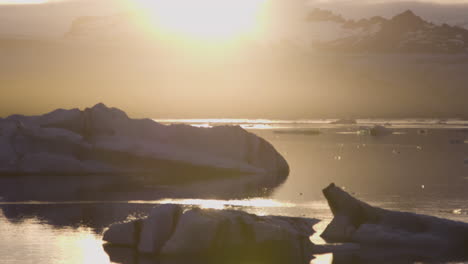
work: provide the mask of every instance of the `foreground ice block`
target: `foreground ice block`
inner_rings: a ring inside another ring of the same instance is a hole
[[[110,247],[114,245],[132,247],[141,254],[152,254],[158,256],[228,256],[243,255],[241,256],[268,254],[291,260],[291,263],[307,263],[311,257],[313,244],[308,238],[314,233],[312,226],[319,221],[314,219],[274,216],[258,216],[240,211],[228,210],[216,210],[195,208],[182,212],[180,205],[160,205],[152,210],[149,217],[132,221],[128,223],[111,225],[104,233],[104,239]],[[130,233],[117,236],[112,235],[125,230]],[[131,228],[140,225],[144,228]],[[130,239],[138,237],[138,241]],[[122,241],[130,242],[124,245]],[[122,225],[127,225],[124,229]]]

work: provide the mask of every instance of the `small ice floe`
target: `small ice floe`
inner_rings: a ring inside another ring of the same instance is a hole
[[[344,125],[357,124],[357,121],[353,119],[341,119],[334,121],[329,124],[339,124]]]
[[[461,215],[462,213],[462,209],[455,209],[451,211],[453,212],[452,213],[457,215]]]
[[[356,145],[357,150],[358,149],[367,147],[366,146],[366,144],[360,144]]]
[[[421,189],[425,189],[425,185],[421,185]]]
[[[332,184],[322,191],[327,200],[334,218],[320,235],[327,243],[351,243],[358,246],[357,250],[359,254],[375,254],[379,250],[387,254],[381,256],[401,254],[427,259],[438,259],[445,256],[452,256],[456,254],[466,254],[466,238],[468,234],[468,223],[464,223],[437,217],[406,212],[392,211],[370,205],[355,198],[337,186]],[[340,248],[330,248],[329,253],[339,252]],[[370,253],[364,249],[373,249]]]
[[[422,150],[422,146],[416,146],[417,151],[418,150]]]
[[[342,157],[340,156],[336,156],[335,155],[334,160],[338,160],[338,161],[342,159]]]
[[[426,129],[420,129],[416,132],[420,135],[428,135],[428,130]]]
[[[372,136],[383,136],[390,135],[392,134],[392,130],[380,125],[374,125],[376,126],[368,127],[360,127],[357,133],[358,135],[365,136],[369,135]]]

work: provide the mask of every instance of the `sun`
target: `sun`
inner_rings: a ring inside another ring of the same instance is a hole
[[[259,23],[259,19],[263,5],[266,0],[133,0],[132,3],[138,9],[142,19],[155,31],[167,33],[181,37],[186,37],[211,40],[216,39],[229,39],[251,34],[258,30]]]

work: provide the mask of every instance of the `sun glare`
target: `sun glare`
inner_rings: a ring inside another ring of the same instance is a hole
[[[266,0],[132,0],[133,3],[144,21],[155,30],[159,32],[169,33],[178,37],[188,37],[207,40],[218,39],[229,39],[251,34],[256,31],[259,24],[259,18],[263,5]]]

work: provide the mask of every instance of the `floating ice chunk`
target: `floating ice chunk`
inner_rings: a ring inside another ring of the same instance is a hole
[[[341,119],[334,121],[329,124],[337,124],[346,125],[357,124],[357,121],[353,119]]]
[[[466,237],[468,237],[468,224],[460,222],[430,216],[404,212],[392,211],[374,207],[356,199],[341,189],[332,184],[323,190],[324,195],[328,201],[330,208],[335,218],[325,230],[321,237],[331,242],[351,242],[366,246],[390,248],[408,249],[421,251],[421,249],[427,250],[426,254],[429,256],[447,254],[450,252],[465,252],[466,248]]]
[[[451,211],[453,212],[451,213],[459,215],[462,214],[462,209],[455,209]]]
[[[293,263],[309,263],[313,245],[308,238],[314,233],[312,226],[318,222],[314,219],[276,216],[257,216],[240,211],[204,209],[196,208],[185,211],[178,217],[173,217],[181,212],[177,205],[163,205],[165,206],[153,209],[150,217],[143,220],[136,220],[130,223],[136,225],[123,224],[110,226],[104,235],[104,240],[110,244],[125,245],[129,247],[138,247],[140,253],[149,253],[162,256],[196,256],[221,254],[223,257],[227,254],[261,256],[265,251],[270,256],[285,257],[285,261],[289,260]],[[136,222],[143,227],[138,229]]]

